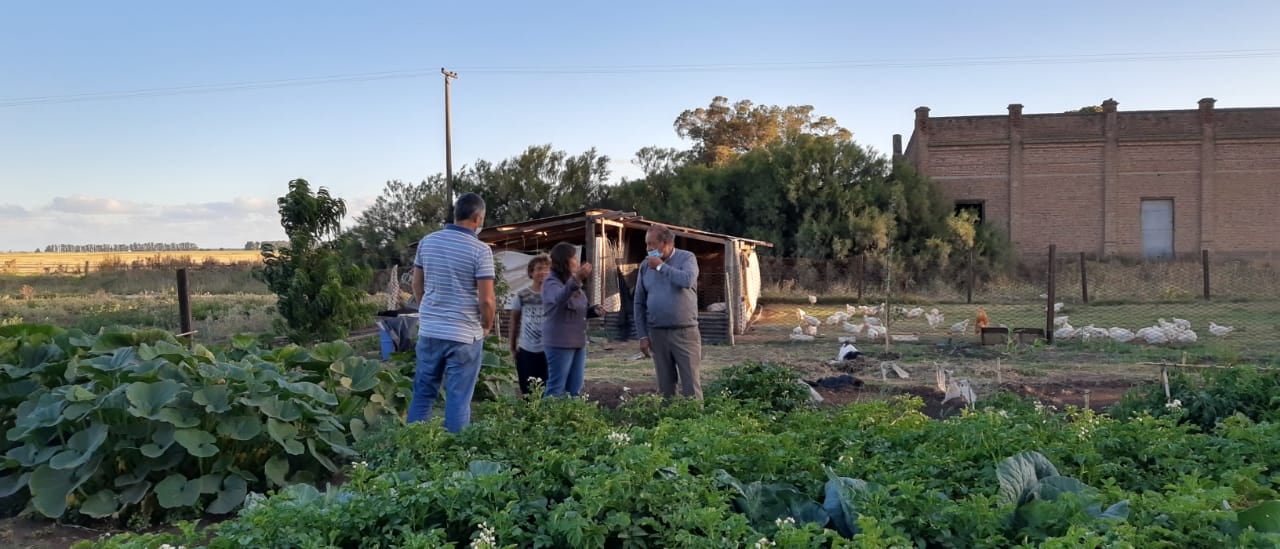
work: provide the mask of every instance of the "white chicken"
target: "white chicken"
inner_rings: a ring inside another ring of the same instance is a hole
[[[867,337],[871,340],[879,340],[887,336],[887,328],[880,326],[867,326]]]
[[[1055,328],[1061,327],[1067,325],[1068,325],[1069,316],[1064,315],[1062,316],[1055,316],[1054,320],[1054,324]]]
[[[1161,328],[1156,326],[1150,326],[1139,329],[1135,335],[1136,338],[1140,338],[1150,345],[1160,345],[1168,343],[1169,339]]]
[[[931,329],[937,329],[945,320],[945,316],[935,308],[933,308],[925,315],[928,323]]]
[[[797,326],[792,331],[790,335],[790,340],[795,341],[813,341],[815,336],[809,335],[805,333],[805,327]]]
[[[950,332],[954,335],[962,335],[967,332],[970,319],[966,319],[962,321],[954,324],[950,328]]]
[[[810,325],[806,327],[805,332],[807,335],[814,336],[818,336],[818,326]]]
[[[797,308],[797,314],[798,318],[803,322],[812,326],[817,326],[821,324],[821,322],[818,318],[808,314],[802,309]]]
[[[827,318],[826,323],[828,325],[836,325],[848,319],[850,316],[843,312],[837,312]]]
[[[1217,324],[1211,321],[1209,323],[1209,332],[1213,335],[1219,337],[1224,337],[1231,333],[1235,328],[1232,326],[1226,326]]]
[[[918,318],[924,314],[924,309],[920,307],[914,307],[916,308],[909,309],[905,311],[905,316],[908,318]]]
[[[873,316],[865,316],[864,319],[864,323],[870,326],[883,326],[882,322],[880,318]]]
[[[1061,326],[1056,328],[1053,334],[1055,340],[1063,341],[1072,340],[1078,335],[1078,331],[1069,324],[1065,323]]]
[[[1095,326],[1091,324],[1085,326],[1080,329],[1080,335],[1082,340],[1087,342],[1104,340],[1109,338],[1109,329],[1095,327]]]
[[[842,327],[844,331],[849,333],[856,334],[862,333],[865,329],[866,325],[862,323],[856,323],[843,322]]]
[[[1136,335],[1131,331],[1127,329],[1118,327],[1113,327],[1108,330],[1109,338],[1118,343],[1127,343],[1135,339]]]
[[[808,295],[808,300],[811,305],[813,305],[817,303],[818,299],[817,297],[813,295]]]
[[[846,308],[845,313],[849,316],[854,316],[859,314],[860,308],[857,306],[846,304]]]

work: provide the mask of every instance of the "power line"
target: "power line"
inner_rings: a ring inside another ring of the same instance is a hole
[[[618,74],[682,73],[805,71],[831,71],[869,69],[951,68],[958,67],[1119,63],[1150,61],[1196,61],[1273,58],[1280,57],[1280,49],[1241,49],[1173,52],[1140,52],[1047,56],[1012,56],[956,57],[925,59],[824,61],[723,64],[600,65],[596,66],[496,66],[458,67],[459,71],[477,74],[510,75],[595,75]],[[106,100],[126,99],[325,85],[333,84],[421,78],[438,74],[438,68],[405,70],[199,85],[194,85],[61,95],[46,95],[0,99],[0,108]]]

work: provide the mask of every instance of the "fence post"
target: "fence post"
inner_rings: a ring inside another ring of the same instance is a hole
[[[1082,296],[1082,301],[1085,305],[1089,302],[1085,252],[1081,252],[1079,257],[1080,263],[1081,290]]]
[[[1203,299],[1208,300],[1210,299],[1210,275],[1209,252],[1207,249],[1202,249],[1202,270],[1203,292]]]
[[[975,258],[973,249],[971,248],[968,254],[968,271],[967,294],[966,296],[967,304],[973,304],[973,290],[976,278],[975,273]]]
[[[861,303],[863,299],[866,273],[866,255],[864,251],[863,253],[859,254],[859,267],[857,291],[858,302]]]
[[[86,259],[84,266],[83,274],[86,276],[89,274],[90,264],[91,263],[87,260]]]
[[[190,296],[188,280],[188,272],[186,268],[181,268],[177,270],[177,287],[180,322],[180,333],[190,341],[194,340],[192,333],[192,319],[190,303]]]
[[[1054,344],[1054,321],[1055,313],[1054,309],[1056,278],[1056,245],[1049,245],[1048,270],[1047,298],[1046,307],[1046,341],[1050,344]]]

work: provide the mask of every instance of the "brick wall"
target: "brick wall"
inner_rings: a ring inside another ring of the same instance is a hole
[[[944,194],[953,201],[982,202],[987,222],[1007,230],[1017,250],[1029,256],[1039,256],[1049,244],[1057,244],[1059,252],[1136,255],[1142,252],[1141,202],[1144,198],[1174,200],[1174,252],[1180,255],[1198,253],[1203,247],[1224,254],[1253,255],[1280,253],[1280,192],[1280,108],[1214,109],[1212,99],[1205,99],[1193,110],[1119,112],[1115,101],[1104,102],[1102,113],[1022,114],[1022,105],[1010,105],[1008,116],[930,117],[928,108],[917,108],[915,128],[903,157],[940,183]]]

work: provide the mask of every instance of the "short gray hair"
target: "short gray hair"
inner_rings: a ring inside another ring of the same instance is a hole
[[[454,217],[455,221],[465,221],[470,220],[478,214],[486,209],[484,200],[476,193],[469,192],[460,196],[457,200],[454,206]]]
[[[650,226],[647,232],[653,233],[661,243],[674,243],[675,234],[668,226],[655,224]]]

